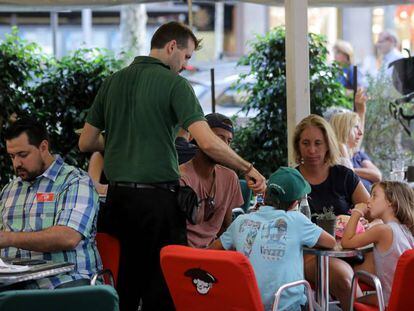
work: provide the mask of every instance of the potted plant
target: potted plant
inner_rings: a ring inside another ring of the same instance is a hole
[[[316,224],[333,236],[335,237],[336,217],[336,216],[333,211],[333,207],[328,208],[324,207],[323,206],[323,211],[322,213],[318,213],[311,215],[316,217]]]

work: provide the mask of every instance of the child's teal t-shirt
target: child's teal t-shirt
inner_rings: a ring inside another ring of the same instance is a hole
[[[259,211],[237,217],[227,230],[220,238],[222,244],[225,249],[235,249],[248,257],[253,267],[264,305],[266,310],[271,310],[274,302],[274,295],[281,285],[291,282],[304,279],[303,256],[302,246],[312,247],[316,244],[323,230],[314,224],[300,212],[277,210],[270,206],[262,206]],[[292,310],[306,303],[303,285],[285,290],[279,305],[281,310]]]

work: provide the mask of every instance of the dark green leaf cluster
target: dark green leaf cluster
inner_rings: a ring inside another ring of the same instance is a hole
[[[277,27],[264,36],[259,36],[251,43],[252,51],[239,61],[239,65],[250,65],[250,73],[242,76],[238,83],[237,89],[245,91],[249,94],[243,110],[247,112],[251,109],[256,109],[260,112],[256,117],[250,120],[246,126],[237,129],[233,147],[245,158],[252,163],[267,177],[280,166],[287,164],[287,128],[286,95],[286,68],[285,45],[285,27]],[[310,84],[311,112],[321,115],[328,106],[341,106],[350,107],[351,103],[345,94],[345,89],[336,80],[340,69],[336,64],[327,64],[328,51],[324,37],[314,34],[309,34]],[[248,76],[254,76],[256,83],[244,83],[244,79]]]
[[[1,117],[4,121],[1,128],[7,125],[7,120],[14,111],[19,115],[29,114],[45,124],[50,135],[52,151],[63,156],[66,162],[84,168],[87,164],[87,155],[80,153],[77,146],[78,137],[74,130],[82,127],[88,110],[92,103],[97,92],[105,78],[121,67],[121,63],[108,51],[99,49],[84,49],[76,50],[72,55],[57,59],[45,56],[36,44],[26,42],[17,36],[17,29],[12,34],[7,36],[6,40],[0,43],[0,69],[2,73],[0,77],[0,99]],[[0,146],[1,186],[6,183],[12,178],[13,173],[4,144],[5,139],[1,138]]]

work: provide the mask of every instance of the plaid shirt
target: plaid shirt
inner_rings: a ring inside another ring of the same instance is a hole
[[[0,195],[0,229],[5,231],[18,232],[31,232],[40,231],[53,226],[59,225],[71,228],[80,233],[82,238],[74,250],[45,253],[20,249],[13,247],[1,249],[1,256],[13,258],[27,258],[51,260],[55,262],[70,262],[75,263],[75,272],[41,279],[28,284],[28,288],[53,288],[66,282],[83,278],[89,278],[102,266],[95,240],[98,208],[98,196],[91,180],[86,172],[64,163],[60,156],[56,156],[55,160],[44,173],[31,182],[22,181],[19,176],[4,187]]]

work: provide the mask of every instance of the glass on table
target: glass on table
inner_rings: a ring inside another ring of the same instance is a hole
[[[390,176],[390,180],[393,181],[397,181],[401,182],[404,181],[405,176],[405,172],[403,171],[391,171]]]
[[[395,172],[404,172],[405,170],[405,161],[402,159],[397,159],[392,161],[392,171]]]

